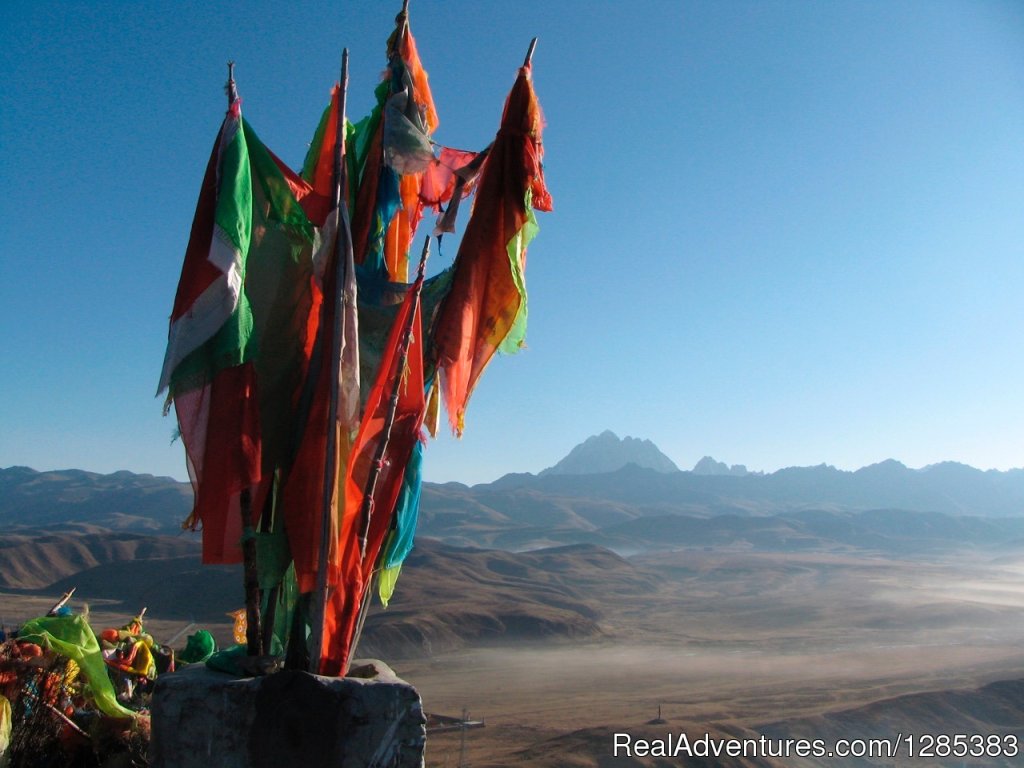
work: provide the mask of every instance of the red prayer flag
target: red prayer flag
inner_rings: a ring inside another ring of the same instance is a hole
[[[534,209],[550,211],[551,199],[545,185],[542,166],[542,116],[527,66],[522,68],[505,104],[501,127],[481,171],[474,206],[456,258],[452,287],[440,310],[433,332],[436,360],[442,371],[442,393],[454,432],[462,435],[466,405],[483,370],[513,329],[525,300],[525,243],[517,249],[512,242],[522,234],[530,219],[527,198],[531,196]]]
[[[175,409],[186,453],[188,470],[195,494],[193,511],[188,523],[193,526],[201,524],[203,529],[203,562],[210,564],[235,563],[242,561],[240,542],[242,531],[240,496],[242,490],[260,482],[261,451],[258,411],[255,393],[255,372],[252,362],[224,369],[207,386],[175,396]]]
[[[349,458],[345,481],[345,504],[339,539],[342,547],[340,583],[330,596],[324,631],[321,675],[340,675],[346,672],[359,613],[383,543],[389,529],[407,464],[420,433],[425,403],[419,292],[423,281],[421,276],[410,289],[392,326],[375,382],[369,396],[357,438]],[[387,428],[390,400],[397,391],[397,400],[389,434]],[[379,472],[368,505],[364,501],[373,472]],[[376,461],[378,449],[383,443],[384,449],[380,462]]]

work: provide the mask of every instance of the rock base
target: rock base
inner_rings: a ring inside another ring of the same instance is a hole
[[[152,701],[152,733],[149,756],[150,768],[282,768],[287,765],[308,768],[422,768],[425,742],[425,720],[419,695],[413,687],[398,678],[383,662],[354,662],[353,673],[372,677],[327,678],[296,671],[282,671],[264,677],[237,679],[197,665],[158,678]]]

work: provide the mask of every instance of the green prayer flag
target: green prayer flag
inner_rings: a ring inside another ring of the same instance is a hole
[[[19,639],[37,644],[75,661],[88,685],[91,696],[99,710],[109,716],[119,718],[133,718],[137,714],[122,706],[117,700],[98,641],[91,627],[80,615],[46,616],[26,622],[19,633]]]

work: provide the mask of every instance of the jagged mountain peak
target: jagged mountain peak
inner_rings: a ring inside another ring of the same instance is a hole
[[[606,430],[599,434],[591,436],[576,446],[561,460],[553,466],[541,471],[539,475],[568,475],[595,474],[613,472],[631,464],[665,473],[679,472],[678,467],[649,440],[631,437],[620,438],[610,430]]]
[[[741,464],[729,466],[723,462],[719,462],[710,456],[704,456],[693,468],[692,473],[699,475],[724,476],[746,476],[749,472],[746,466]]]

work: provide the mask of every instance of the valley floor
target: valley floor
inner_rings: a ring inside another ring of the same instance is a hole
[[[996,709],[948,692],[1024,676],[1024,550],[1008,548],[900,559],[850,551],[787,553],[691,550],[634,557],[623,565],[629,576],[598,568],[573,573],[572,583],[586,585],[581,599],[599,608],[599,637],[583,641],[502,639],[500,646],[473,645],[423,658],[385,659],[401,677],[419,688],[427,712],[486,720],[486,727],[465,733],[447,733],[428,736],[427,766],[533,766],[687,765],[677,760],[611,758],[615,732],[653,738],[666,733],[756,735],[769,728],[776,733],[844,732],[848,738],[869,737],[866,727],[879,721],[853,712],[829,721],[824,716],[919,692],[944,692],[908,705],[901,699],[886,705],[885,726],[895,731],[935,733],[956,726],[983,734],[988,728],[1019,734],[1024,745],[1024,707]],[[59,595],[13,590],[0,594],[0,618],[9,626],[46,610]],[[94,626],[117,626],[130,618],[129,605],[100,599],[91,604]],[[164,643],[189,623],[186,619],[168,620],[150,611],[146,627]],[[221,610],[198,618],[224,638],[229,625]],[[417,599],[441,587],[425,574],[408,573],[408,585],[428,585]],[[486,592],[476,589],[474,609],[485,610]],[[797,762],[738,762],[733,765],[797,765]],[[446,586],[474,592],[472,579]],[[997,759],[972,765],[1013,765]],[[660,711],[666,724],[650,724]]]
[[[484,718],[487,727],[465,733],[465,758],[468,765],[659,765],[658,761],[611,761],[614,732],[664,735],[664,731],[759,733],[760,726],[785,720],[796,728],[801,720],[913,693],[975,687],[996,680],[1024,677],[1024,561],[1011,557],[964,556],[905,561],[840,554],[778,554],[682,552],[639,559],[638,566],[665,577],[656,593],[641,600],[622,596],[605,599],[607,638],[597,643],[529,645],[469,650],[417,661],[395,662],[396,671],[419,688],[427,711],[456,715],[467,709],[473,719]],[[428,766],[458,766],[463,742],[457,733],[428,738]],[[928,719],[928,707],[903,712],[899,705],[886,716],[894,732],[936,731]],[[984,715],[968,714],[979,728],[1010,725],[1024,739],[1024,711],[1018,711],[1016,723],[987,724]],[[650,726],[660,711],[667,725]],[[853,726],[849,738],[868,737]]]

